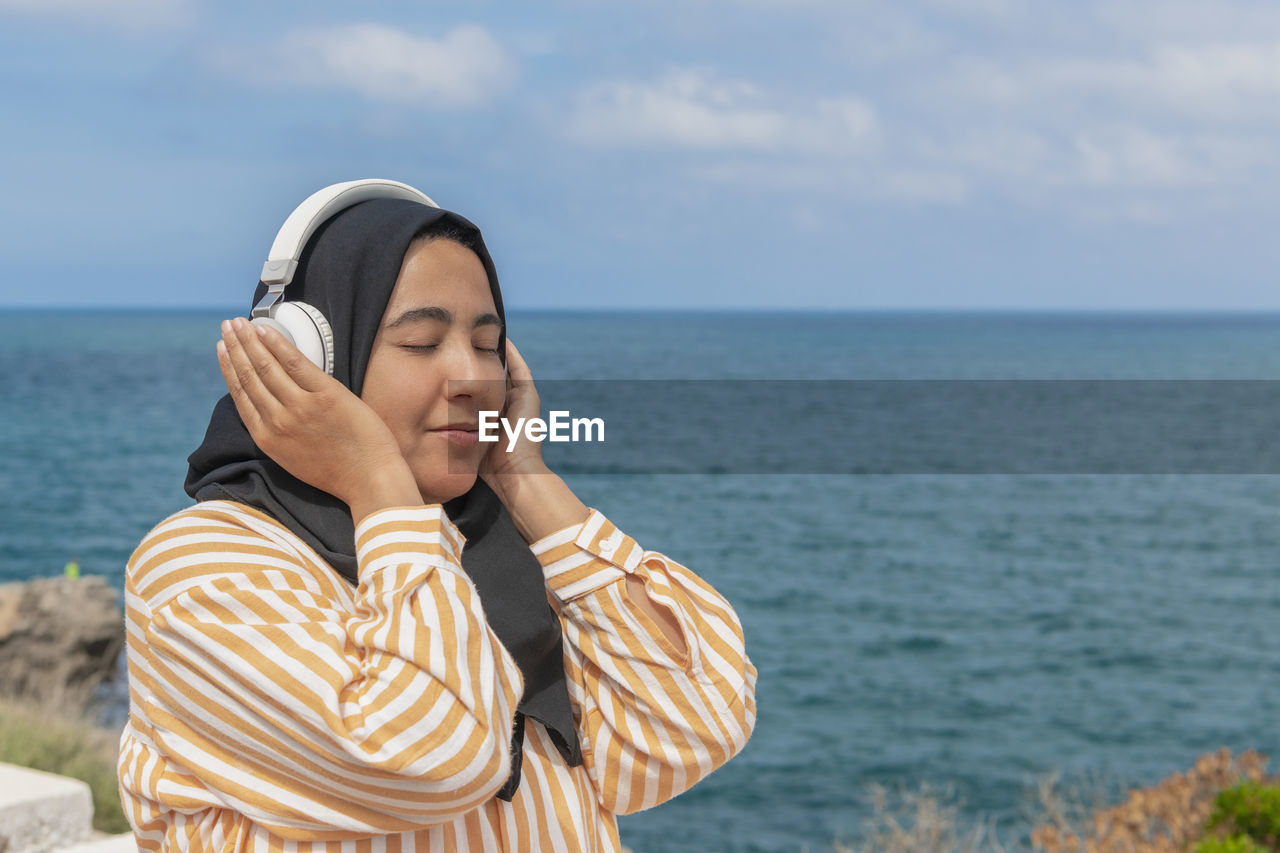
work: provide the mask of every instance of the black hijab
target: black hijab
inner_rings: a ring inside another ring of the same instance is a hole
[[[497,314],[504,320],[498,351],[505,357],[505,315],[495,268],[476,227],[459,215],[411,201],[376,199],[347,208],[323,224],[309,240],[286,296],[290,300],[308,303],[326,315],[334,333],[334,376],[359,396],[373,343],[411,241],[420,234],[450,231],[460,236],[484,264]],[[461,564],[476,586],[489,625],[515,660],[525,680],[512,737],[512,772],[498,796],[510,800],[519,784],[525,715],[542,723],[570,767],[582,762],[565,680],[560,622],[547,600],[541,568],[493,491],[479,478],[470,492],[445,504],[447,514],[466,538]],[[298,536],[353,585],[358,582],[353,523],[348,507],[335,497],[298,480],[265,455],[252,440],[229,395],[218,400],[202,445],[190,456],[185,490],[198,501],[226,499],[261,509]],[[253,302],[266,291],[260,283]]]

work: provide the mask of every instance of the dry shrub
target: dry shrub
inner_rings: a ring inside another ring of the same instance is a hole
[[[1041,785],[1040,798],[1048,816],[1031,834],[1032,845],[1046,853],[1190,853],[1203,838],[1218,793],[1243,781],[1277,782],[1280,778],[1268,780],[1263,776],[1267,758],[1251,749],[1234,758],[1226,748],[1200,756],[1191,770],[1171,775],[1154,786],[1132,790],[1122,804],[1094,810],[1087,817],[1078,809],[1061,806],[1052,780]]]
[[[967,828],[962,827],[959,817],[960,804],[951,802],[955,799],[953,790],[949,788],[938,791],[927,785],[915,792],[900,790],[893,795],[882,785],[871,785],[869,796],[875,815],[866,821],[863,841],[854,845],[835,844],[836,853],[1005,853],[1006,848],[998,841],[991,821],[980,821]]]

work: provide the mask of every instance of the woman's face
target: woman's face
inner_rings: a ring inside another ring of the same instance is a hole
[[[478,442],[478,413],[482,410],[502,410],[505,394],[505,374],[498,350],[501,327],[482,262],[472,251],[448,239],[413,244],[406,256],[373,344],[361,396],[393,431],[425,502],[438,503],[466,493],[474,483],[481,460],[491,444]]]

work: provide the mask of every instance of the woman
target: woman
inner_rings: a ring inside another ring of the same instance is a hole
[[[618,850],[615,815],[654,806],[686,789],[742,748],[754,724],[754,669],[745,655],[740,625],[726,601],[687,569],[637,544],[588,507],[542,463],[538,443],[480,444],[475,433],[480,410],[502,410],[508,419],[539,414],[530,370],[505,337],[505,318],[493,264],[474,225],[453,214],[410,201],[378,199],[351,206],[326,222],[308,242],[288,296],[318,307],[334,327],[333,377],[311,364],[277,332],[238,319],[224,324],[217,358],[230,393],[216,407],[204,442],[191,458],[187,489],[199,502],[149,532],[131,559],[126,584],[132,717],[122,740],[120,779],[126,813],[144,850],[313,850],[344,841],[343,850]]]

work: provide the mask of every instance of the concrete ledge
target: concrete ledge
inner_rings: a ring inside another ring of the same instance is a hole
[[[97,839],[60,849],[55,853],[138,853],[136,841],[132,833],[125,834]]]
[[[93,806],[89,787],[81,781],[12,765],[0,764],[0,837],[4,842],[4,853],[40,853],[90,840]]]

